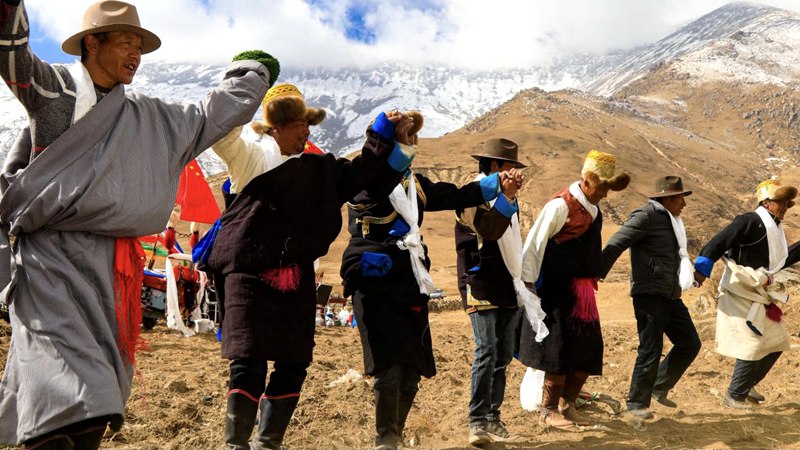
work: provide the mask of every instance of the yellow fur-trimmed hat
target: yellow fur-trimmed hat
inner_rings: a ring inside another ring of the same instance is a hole
[[[280,84],[274,86],[268,90],[262,102],[262,107],[264,123],[254,123],[253,127],[257,132],[266,133],[270,128],[283,126],[297,120],[304,119],[308,120],[310,126],[315,126],[322,122],[326,116],[326,110],[319,108],[307,108],[304,97],[297,87],[291,84]]]
[[[600,185],[614,191],[620,191],[625,189],[628,185],[630,181],[630,177],[626,172],[615,176],[616,166],[616,157],[611,154],[595,150],[591,150],[586,157],[581,172],[582,177],[594,185]]]
[[[762,182],[757,186],[756,191],[757,200],[759,203],[765,200],[788,201],[788,207],[794,206],[794,200],[798,194],[798,189],[793,186],[784,186],[776,179],[770,179]]]

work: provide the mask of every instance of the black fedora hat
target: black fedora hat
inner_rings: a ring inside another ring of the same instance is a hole
[[[683,187],[681,178],[677,176],[664,176],[655,180],[655,193],[648,197],[652,199],[665,197],[682,194],[686,196],[693,194],[691,190],[685,190]]]
[[[504,138],[493,138],[486,141],[481,153],[471,155],[474,159],[488,158],[512,162],[515,164],[515,168],[524,168],[526,165],[518,161],[518,145],[512,141]]]

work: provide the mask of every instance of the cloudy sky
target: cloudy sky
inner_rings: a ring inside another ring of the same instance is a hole
[[[556,55],[578,51],[597,52],[627,48],[656,41],[685,24],[727,3],[723,0],[410,0],[401,1],[374,0],[135,0],[143,26],[159,35],[163,43],[159,50],[145,57],[144,61],[182,61],[221,64],[243,49],[263,49],[277,57],[284,67],[343,67],[389,61],[418,65],[446,65],[451,67],[489,69],[545,64]],[[60,52],[60,42],[79,30],[83,10],[94,0],[26,0],[32,27],[32,45],[37,55],[50,62],[68,62],[74,58]],[[761,3],[800,12],[800,0],[765,0]]]

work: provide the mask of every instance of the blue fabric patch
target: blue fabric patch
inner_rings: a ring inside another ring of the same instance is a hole
[[[222,192],[226,194],[230,194],[231,182],[230,178],[227,178],[223,184],[222,187]]]
[[[390,256],[382,253],[368,252],[363,252],[360,262],[362,276],[375,278],[384,276],[388,274],[392,267],[393,262]]]
[[[196,263],[206,264],[211,253],[214,242],[221,227],[221,222],[218,218],[209,230],[198,242],[192,250],[192,261]]]
[[[404,219],[398,217],[393,223],[391,228],[388,234],[393,237],[399,238],[404,236],[410,231],[410,227]]]
[[[471,272],[473,273],[479,271],[480,267],[480,264],[477,265],[467,270],[467,272]]]
[[[479,181],[484,201],[490,201],[494,199],[499,195],[501,191],[498,172],[485,177]]]
[[[399,173],[404,172],[409,168],[413,160],[413,156],[410,158],[403,152],[398,143],[395,143],[395,146],[390,154],[387,162],[392,169]]]
[[[385,113],[381,112],[377,117],[371,127],[373,131],[374,131],[384,138],[388,140],[395,140],[395,124],[389,120]]]
[[[506,218],[511,218],[514,213],[518,212],[518,205],[516,201],[512,204],[507,200],[505,195],[499,195],[496,202],[495,201],[494,208],[499,212]]]
[[[534,286],[537,291],[538,292],[541,288],[543,284],[543,278],[541,274],[540,275],[536,282]]]
[[[715,262],[709,258],[704,256],[698,256],[695,262],[694,266],[695,270],[703,274],[706,278],[710,277]]]

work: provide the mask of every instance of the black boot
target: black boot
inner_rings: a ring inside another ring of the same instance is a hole
[[[398,450],[402,449],[404,444],[403,437],[406,421],[409,413],[414,401],[417,391],[401,391],[399,396],[397,429],[398,441]]]
[[[258,403],[247,396],[243,394],[234,392],[228,395],[227,400],[227,407],[225,429],[225,442],[228,450],[250,450],[249,439],[255,424],[256,415],[258,410]]]
[[[268,449],[272,450],[281,448],[281,444],[294,411],[299,400],[299,396],[280,399],[272,399],[262,398],[260,404],[260,409],[261,413],[259,422],[257,434],[250,447],[254,450]]]
[[[72,440],[67,435],[59,434],[57,435],[51,435],[26,441],[22,447],[23,450],[73,450],[74,446]]]
[[[376,450],[396,450],[401,438],[398,434],[399,420],[399,391],[396,389],[375,389],[376,435],[375,445]]]

